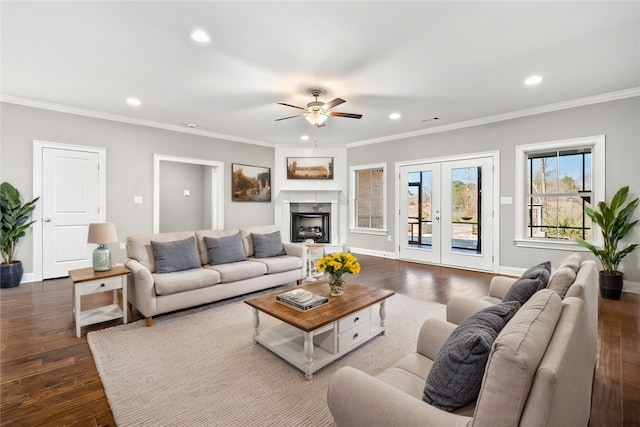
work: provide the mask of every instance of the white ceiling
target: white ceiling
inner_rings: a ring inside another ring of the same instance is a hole
[[[190,131],[185,124],[197,124],[196,132],[237,140],[276,144],[300,144],[303,133],[323,145],[381,140],[397,134],[428,132],[433,128],[633,88],[640,88],[640,2],[421,2],[376,1],[254,2],[110,2],[21,2],[1,1],[2,70],[1,81],[2,100],[77,111]],[[321,101],[340,97],[348,101],[333,110],[364,114],[361,120],[331,117],[324,128],[315,128],[300,117],[279,122],[274,119],[298,114],[299,110],[275,104],[279,101],[301,106],[313,100],[306,90],[317,87],[327,90]],[[208,31],[212,42],[202,46],[189,38],[190,31],[199,28]],[[541,74],[545,81],[533,88],[522,83],[532,74]],[[133,108],[124,102],[129,95],[140,98],[143,105]],[[390,112],[401,112],[401,120],[390,121]],[[422,122],[437,116],[441,120]]]

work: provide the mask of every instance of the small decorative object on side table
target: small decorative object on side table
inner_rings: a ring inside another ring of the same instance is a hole
[[[344,281],[343,277],[344,273],[359,274],[361,267],[355,256],[347,252],[340,252],[327,255],[319,260],[316,264],[318,270],[323,272],[326,271],[330,276],[330,296],[342,296],[344,293]]]
[[[81,337],[81,327],[88,325],[120,318],[123,318],[123,323],[126,324],[128,319],[127,311],[127,277],[131,271],[122,265],[115,265],[109,271],[101,272],[94,271],[93,268],[87,268],[69,271],[69,275],[73,283],[74,316],[76,327],[76,336]],[[81,296],[86,295],[93,294],[107,291],[113,291],[113,304],[84,311],[81,311]],[[123,302],[121,307],[118,300],[118,290],[122,289],[122,298]]]

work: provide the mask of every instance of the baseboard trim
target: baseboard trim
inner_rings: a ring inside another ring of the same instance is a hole
[[[27,283],[33,282],[35,281],[35,277],[34,273],[24,273],[20,283],[22,284]]]
[[[501,275],[519,277],[526,271],[526,268],[513,267],[507,266],[499,266],[499,269],[498,274]]]
[[[640,282],[630,281],[624,280],[623,285],[623,292],[626,292],[640,294]]]
[[[350,252],[357,254],[373,256],[382,258],[397,259],[397,255],[393,252],[389,252],[362,248],[351,247]]]

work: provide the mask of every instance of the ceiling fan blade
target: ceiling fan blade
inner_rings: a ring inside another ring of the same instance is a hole
[[[276,119],[275,120],[275,121],[279,121],[292,118],[298,117],[302,115],[303,114],[300,114],[292,116]]]
[[[341,112],[329,112],[329,116],[342,117],[358,119],[362,118],[362,114],[343,113]]]
[[[340,98],[336,98],[329,102],[324,105],[327,109],[330,109],[345,102],[347,102],[346,101]]]
[[[285,103],[279,102],[276,104],[286,106],[299,109],[304,110],[304,108],[300,107]]]

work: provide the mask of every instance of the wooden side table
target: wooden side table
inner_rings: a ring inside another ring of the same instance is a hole
[[[127,277],[131,271],[125,267],[120,265],[118,266],[113,266],[111,270],[104,272],[96,272],[91,268],[78,269],[69,271],[69,275],[73,283],[74,316],[76,327],[76,336],[81,337],[81,327],[88,325],[120,318],[123,318],[123,323],[127,324]],[[113,304],[84,311],[81,310],[81,297],[84,295],[106,292],[107,291],[113,291]],[[123,303],[121,308],[118,299],[118,289],[122,290]]]

